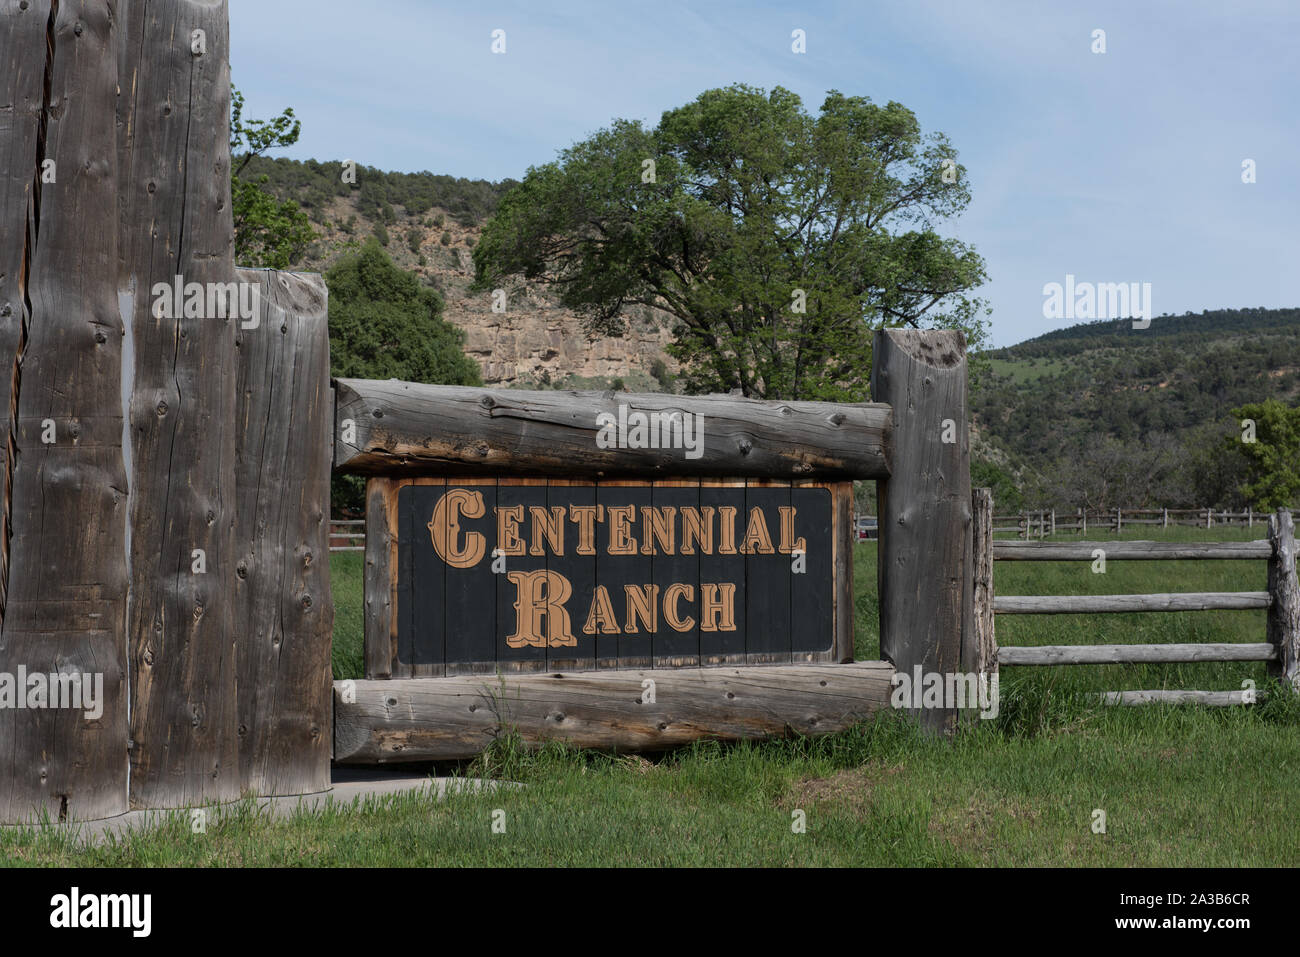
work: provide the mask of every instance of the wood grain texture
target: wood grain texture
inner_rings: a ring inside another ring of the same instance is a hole
[[[651,394],[503,391],[399,382],[337,379],[338,421],[356,423],[356,441],[335,444],[335,468],[361,474],[553,474],[567,478],[632,477],[666,478],[726,475],[766,478],[880,478],[889,472],[885,451],[890,427],[890,408],[876,404],[840,404],[809,402],[767,402],[723,396],[697,398]],[[683,449],[602,449],[597,446],[598,414],[618,415],[620,405],[648,413],[677,411],[704,416],[703,455],[687,459]]]
[[[1269,607],[1271,600],[1268,592],[1217,592],[1189,593],[1101,595],[995,596],[994,611],[998,614],[1073,614],[1263,609]]]
[[[1003,647],[998,652],[1000,665],[1038,666],[1075,664],[1175,663],[1214,661],[1271,661],[1276,659],[1276,649],[1268,643],[1195,643],[1189,644],[1133,645],[1106,645]]]
[[[119,10],[125,60],[120,68],[119,141],[122,183],[121,286],[133,291],[134,384],[129,411],[132,451],[130,638],[132,803],[147,807],[183,806],[238,797],[236,667],[232,637],[235,572],[232,531],[235,520],[236,353],[234,319],[210,317],[156,318],[152,306],[156,283],[234,282],[229,156],[230,70],[226,3],[207,0],[130,1]],[[190,52],[194,30],[205,31],[206,53]],[[193,552],[200,548],[206,556],[206,574],[192,572]]]
[[[1105,704],[1131,706],[1156,703],[1173,704],[1198,704],[1204,706],[1232,706],[1253,703],[1254,698],[1248,698],[1246,691],[1149,690],[1106,692],[1101,695]]]
[[[328,545],[330,442],[334,419],[330,390],[327,291],[321,276],[244,269],[238,278],[259,288],[260,317],[255,327],[237,331],[237,392],[235,574],[233,629],[236,650],[239,728],[239,781],[241,790],[261,795],[309,793],[330,787],[332,604],[329,577]]]
[[[1289,511],[1279,508],[1269,519],[1269,534],[1274,553],[1269,562],[1268,587],[1272,600],[1267,623],[1267,637],[1278,653],[1270,673],[1284,684],[1300,693],[1300,584],[1297,580],[1297,549],[1293,519]]]
[[[356,681],[354,703],[344,703],[339,683],[335,684],[335,757],[340,764],[375,764],[469,758],[483,750],[507,729],[517,730],[529,745],[556,739],[580,747],[619,751],[655,751],[677,747],[702,738],[737,740],[825,733],[845,729],[888,707],[893,669],[885,662],[861,662],[853,664],[768,666],[735,668],[556,673],[494,677],[466,676],[422,680]],[[655,681],[655,703],[644,703],[643,679]]]
[[[393,677],[394,664],[398,659],[396,610],[398,581],[395,492],[391,488],[391,480],[381,477],[371,477],[366,484],[366,528],[364,582],[364,615],[363,620],[365,675],[369,679]],[[390,497],[393,507],[390,515]]]
[[[993,537],[993,501],[991,489],[977,487],[972,493],[973,524],[972,538],[974,625],[969,644],[963,655],[965,671],[980,674],[997,674],[999,655],[995,632],[994,602],[995,598],[994,571],[995,548]]]
[[[0,710],[0,819],[13,822],[44,811],[54,820],[95,818],[120,813],[127,808],[126,642],[125,637],[127,483],[122,454],[122,332],[115,282],[117,189],[114,115],[117,69],[113,18],[106,4],[86,0],[0,4],[0,50],[4,51],[5,90],[0,91],[0,148],[7,154],[1,189],[0,361],[9,401],[4,406],[3,627],[0,637],[0,671],[74,675],[92,688],[102,681],[101,715],[89,721],[83,704]]]
[[[879,330],[874,340],[872,397],[894,408],[892,443],[887,452],[894,478],[878,482],[879,554],[880,654],[900,671],[911,673],[918,664],[924,672],[945,675],[959,672],[974,623],[966,345],[960,331]],[[924,727],[946,731],[955,728],[956,709],[924,708],[919,716]]]
[[[1094,550],[1103,550],[1107,561],[1134,560],[1267,560],[1273,553],[1273,546],[1266,540],[1247,542],[1215,542],[1193,543],[1138,541],[1053,542],[998,540],[993,543],[993,557],[998,561],[1094,561]]]

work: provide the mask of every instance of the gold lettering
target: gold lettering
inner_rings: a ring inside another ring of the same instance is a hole
[[[694,602],[694,586],[686,584],[676,583],[669,586],[664,595],[664,618],[667,624],[676,632],[688,632],[695,626],[695,620],[689,616],[683,620],[678,613],[677,602],[683,597],[689,602]]]
[[[547,509],[535,506],[530,508],[532,522],[530,555],[543,557],[546,553],[541,541],[544,536],[553,554],[559,556],[564,555],[563,538],[563,523],[566,509],[559,506],[552,507],[548,516]]]
[[[701,630],[706,632],[736,631],[734,608],[736,586],[732,582],[722,584],[701,584]]]
[[[647,507],[643,506],[641,510],[644,530],[644,543],[641,550],[643,555],[653,555],[660,554],[673,555],[676,511],[676,507]],[[662,551],[657,552],[655,546],[656,539]]]
[[[634,519],[635,507],[631,505],[625,506],[609,506],[607,510],[609,519],[610,531],[610,539],[608,549],[609,555],[635,555],[637,551],[637,543],[631,534],[630,525]]]
[[[748,527],[745,538],[740,549],[743,554],[773,554],[774,551],[763,511],[760,507],[754,507],[751,511]]]
[[[709,555],[713,553],[713,521],[715,510],[713,506],[700,508],[686,507],[681,508],[682,531],[680,555],[696,555],[695,545],[698,541],[702,554]]]
[[[498,531],[498,547],[502,555],[513,556],[522,556],[526,554],[525,545],[519,536],[519,526],[524,517],[524,505],[497,507]]]
[[[807,554],[806,540],[802,537],[794,541],[794,520],[798,510],[791,506],[780,506],[781,542],[779,551],[784,554],[791,554],[796,550]]]
[[[432,518],[428,525],[433,546],[441,559],[450,566],[458,568],[468,568],[478,563],[485,553],[486,543],[483,535],[477,532],[465,534],[463,546],[460,540],[460,518],[482,518],[486,512],[484,500],[480,492],[463,489],[453,489],[442,496],[435,507]]]
[[[576,554],[584,556],[596,555],[595,538],[595,525],[604,520],[604,505],[571,505],[569,518],[578,525],[579,542],[576,548]]]
[[[516,631],[507,637],[507,644],[510,648],[573,646],[578,642],[572,633],[570,619],[564,604],[572,594],[572,584],[560,573],[547,570],[529,572],[508,572],[507,577],[516,587],[516,599],[514,603],[517,619]],[[543,618],[546,626],[545,635],[542,629]]]
[[[638,634],[637,621],[645,625],[648,634],[654,634],[657,630],[657,614],[659,585],[638,586],[632,585],[624,585],[627,605],[625,629],[627,634]]]
[[[726,555],[732,555],[737,554],[735,543],[735,524],[737,513],[737,508],[730,506],[721,506],[718,510],[720,521],[720,541],[717,554]]]
[[[595,635],[599,626],[600,634],[611,635],[619,634],[619,629],[607,588],[603,586],[597,586],[594,591],[589,614],[583,628],[584,634]]]

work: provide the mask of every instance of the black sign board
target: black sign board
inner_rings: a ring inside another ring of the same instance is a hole
[[[654,668],[698,665],[829,660],[835,641],[836,486],[756,481],[571,482],[501,478],[429,480],[395,485],[389,512],[396,555],[394,656],[398,672],[433,674],[529,669]]]

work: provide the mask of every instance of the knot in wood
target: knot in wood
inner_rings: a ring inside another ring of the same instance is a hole
[[[12,307],[7,303],[0,307],[0,317],[9,318],[12,314]]]
[[[846,417],[844,413],[837,412],[831,415],[828,420],[832,426],[840,426],[846,421]]]
[[[166,415],[168,411],[168,407],[166,401],[160,401],[156,408],[156,412],[159,417],[162,417]]]
[[[377,409],[372,410],[372,417],[378,419],[382,419],[384,414],[382,409],[377,408]]]
[[[84,32],[84,28],[81,22],[77,22],[74,26],[73,32],[76,37],[81,37]]]
[[[489,395],[484,395],[480,400],[480,404],[487,409],[493,409],[496,404],[494,399]]]
[[[100,344],[104,344],[107,340],[106,335],[101,331],[96,331],[94,338],[96,343]]]
[[[304,608],[310,608],[313,603],[312,597],[309,595],[304,595],[302,599],[302,604]]]
[[[242,580],[246,579],[247,573],[247,567],[245,562],[241,561],[237,566],[236,571],[237,577]]]
[[[752,442],[746,438],[739,441],[738,446],[739,450],[742,455],[748,455],[752,449]]]

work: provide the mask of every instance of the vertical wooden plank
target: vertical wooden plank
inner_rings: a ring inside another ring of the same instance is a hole
[[[604,590],[620,629],[617,637],[601,631],[597,636],[598,667],[609,667],[609,644],[616,645],[616,668],[650,668],[652,659],[652,633],[647,632],[642,620],[633,621],[628,614],[628,587],[644,590],[647,585],[653,585],[652,558],[642,552],[641,508],[652,505],[652,488],[643,481],[602,481],[597,488],[597,501],[604,509],[605,520],[598,535],[598,551],[604,563],[598,574],[598,587]],[[611,544],[622,550],[633,549],[631,554],[611,553]]]
[[[855,660],[855,599],[853,555],[857,540],[854,522],[854,495],[852,481],[831,485],[834,512],[832,565],[834,580],[834,620],[835,638],[834,653],[830,660],[847,663]]]
[[[738,552],[744,532],[744,480],[706,479],[700,482],[700,507],[713,531],[711,546],[702,550],[700,558],[701,595],[697,597],[697,607],[701,608],[702,665],[731,665],[745,663],[747,597],[744,556]],[[730,626],[716,619],[709,623],[703,612],[703,590],[708,585],[719,587],[726,584],[735,585],[730,599],[733,621]]]
[[[445,587],[446,568],[439,555],[438,549],[445,551],[448,542],[445,530],[440,534],[430,525],[434,509],[446,490],[443,480],[422,478],[400,483],[398,498],[399,544],[398,615],[398,661],[414,677],[435,676],[444,673],[445,653]],[[435,548],[435,533],[439,539]]]
[[[524,583],[520,575],[547,570],[547,559],[543,549],[542,554],[533,554],[531,541],[532,521],[530,509],[547,507],[547,489],[545,479],[502,478],[497,487],[498,528],[490,541],[498,543],[504,552],[506,573],[496,575],[496,656],[502,671],[540,671],[546,668],[547,648],[541,634],[535,635],[532,642],[520,637],[512,641],[513,636],[526,636],[528,630],[520,631],[519,611],[515,606],[527,596],[521,594],[521,587]],[[500,532],[503,528],[508,530],[502,540]]]
[[[563,555],[548,554],[548,569],[563,575],[572,587],[569,605],[572,633],[576,643],[571,646],[547,648],[547,670],[552,672],[594,670],[596,666],[596,636],[584,632],[597,574],[598,509],[595,483],[575,480],[553,479],[548,481],[548,507],[565,509],[563,547]],[[582,510],[575,515],[573,508]]]
[[[481,536],[482,556],[474,565],[466,567],[445,566],[444,654],[440,664],[445,664],[445,674],[488,673],[494,672],[497,644],[500,640],[498,592],[505,575],[494,575],[491,571],[497,532],[496,509],[499,503],[497,480],[492,478],[448,479],[446,491],[464,490],[476,496],[473,503],[477,512],[478,501],[482,501],[482,515],[475,517],[462,517],[460,521],[462,544],[448,542],[449,547],[470,547],[471,536]],[[517,567],[507,558],[507,570]]]
[[[969,642],[963,652],[963,670],[968,673],[991,675],[998,673],[998,661],[994,611],[993,502],[991,489],[979,488],[972,491],[972,531],[974,626]]]
[[[700,663],[699,598],[699,579],[700,559],[698,547],[692,542],[689,553],[683,553],[681,536],[682,510],[700,508],[699,480],[664,480],[655,482],[652,491],[652,507],[662,518],[672,537],[671,543],[661,542],[642,522],[643,552],[647,546],[652,550],[651,579],[657,587],[661,606],[657,631],[652,640],[651,653],[654,668],[698,667]]]
[[[112,12],[103,4],[65,0],[0,6],[0,48],[5,62],[0,87],[0,146],[6,161],[0,174],[0,362],[4,362],[4,489],[0,560],[0,669],[13,674],[60,673],[81,692],[74,701],[54,684],[38,708],[0,708],[0,816],[14,822],[44,811],[54,820],[101,817],[122,812],[127,807],[127,745],[124,618],[127,487],[122,452],[122,327],[115,284],[117,194],[115,149],[116,49]],[[27,686],[16,692],[30,702]]]
[[[957,674],[966,636],[973,627],[972,545],[966,354],[964,337],[957,331],[889,329],[878,332],[874,340],[872,398],[892,405],[894,422],[890,480],[879,481],[881,656],[909,675],[918,665],[924,674]],[[924,708],[919,719],[928,729],[954,729],[956,709]],[[1030,531],[1026,515],[1026,539]]]
[[[852,566],[837,567],[836,557],[847,557],[848,549],[841,539],[847,532],[843,516],[837,514],[838,502],[826,483],[799,481],[792,484],[790,497],[793,537],[787,553],[784,531],[774,530],[781,559],[789,569],[791,597],[791,660],[795,663],[834,661],[839,643],[835,617],[840,575]],[[803,559],[797,563],[793,551],[802,543]]]
[[[1297,554],[1293,517],[1287,509],[1280,508],[1269,519],[1269,536],[1274,548],[1274,553],[1268,564],[1268,589],[1272,599],[1267,618],[1267,633],[1269,642],[1277,648],[1278,658],[1269,664],[1270,674],[1294,691],[1300,692],[1300,585],[1297,581]]]
[[[745,558],[746,602],[746,662],[751,664],[788,663],[791,659],[791,635],[792,619],[790,565],[777,554],[780,507],[790,507],[791,487],[788,481],[749,479],[746,484],[744,517],[738,522],[738,544]],[[746,539],[751,529],[766,528],[768,542],[751,541],[747,552]]]
[[[239,270],[239,280],[259,290],[257,325],[238,332],[235,543],[232,552],[236,565],[232,622],[237,661],[240,790],[256,794],[301,794],[330,787],[332,602],[330,597],[328,528],[330,453],[333,413],[329,374],[327,290],[321,277],[264,270]]]
[[[155,316],[155,291],[180,281],[187,287],[234,281],[229,155],[229,35],[225,2],[174,0],[168,3],[128,3],[121,12],[126,61],[120,70],[122,183],[121,284],[135,293],[131,336],[136,358],[129,421],[132,435],[131,580],[129,606],[132,764],[130,782],[132,803],[152,808],[238,798],[235,657],[230,646],[234,563],[233,558],[235,427],[235,320],[199,310]],[[207,574],[191,573],[192,553],[199,548],[206,555]],[[191,47],[194,31],[203,30],[203,52]]]
[[[366,502],[364,592],[364,626],[365,672],[367,679],[379,679],[405,675],[394,675],[394,663],[397,659],[398,623],[396,614],[399,584],[398,541],[396,523],[396,492],[390,479],[372,476],[366,483]]]

